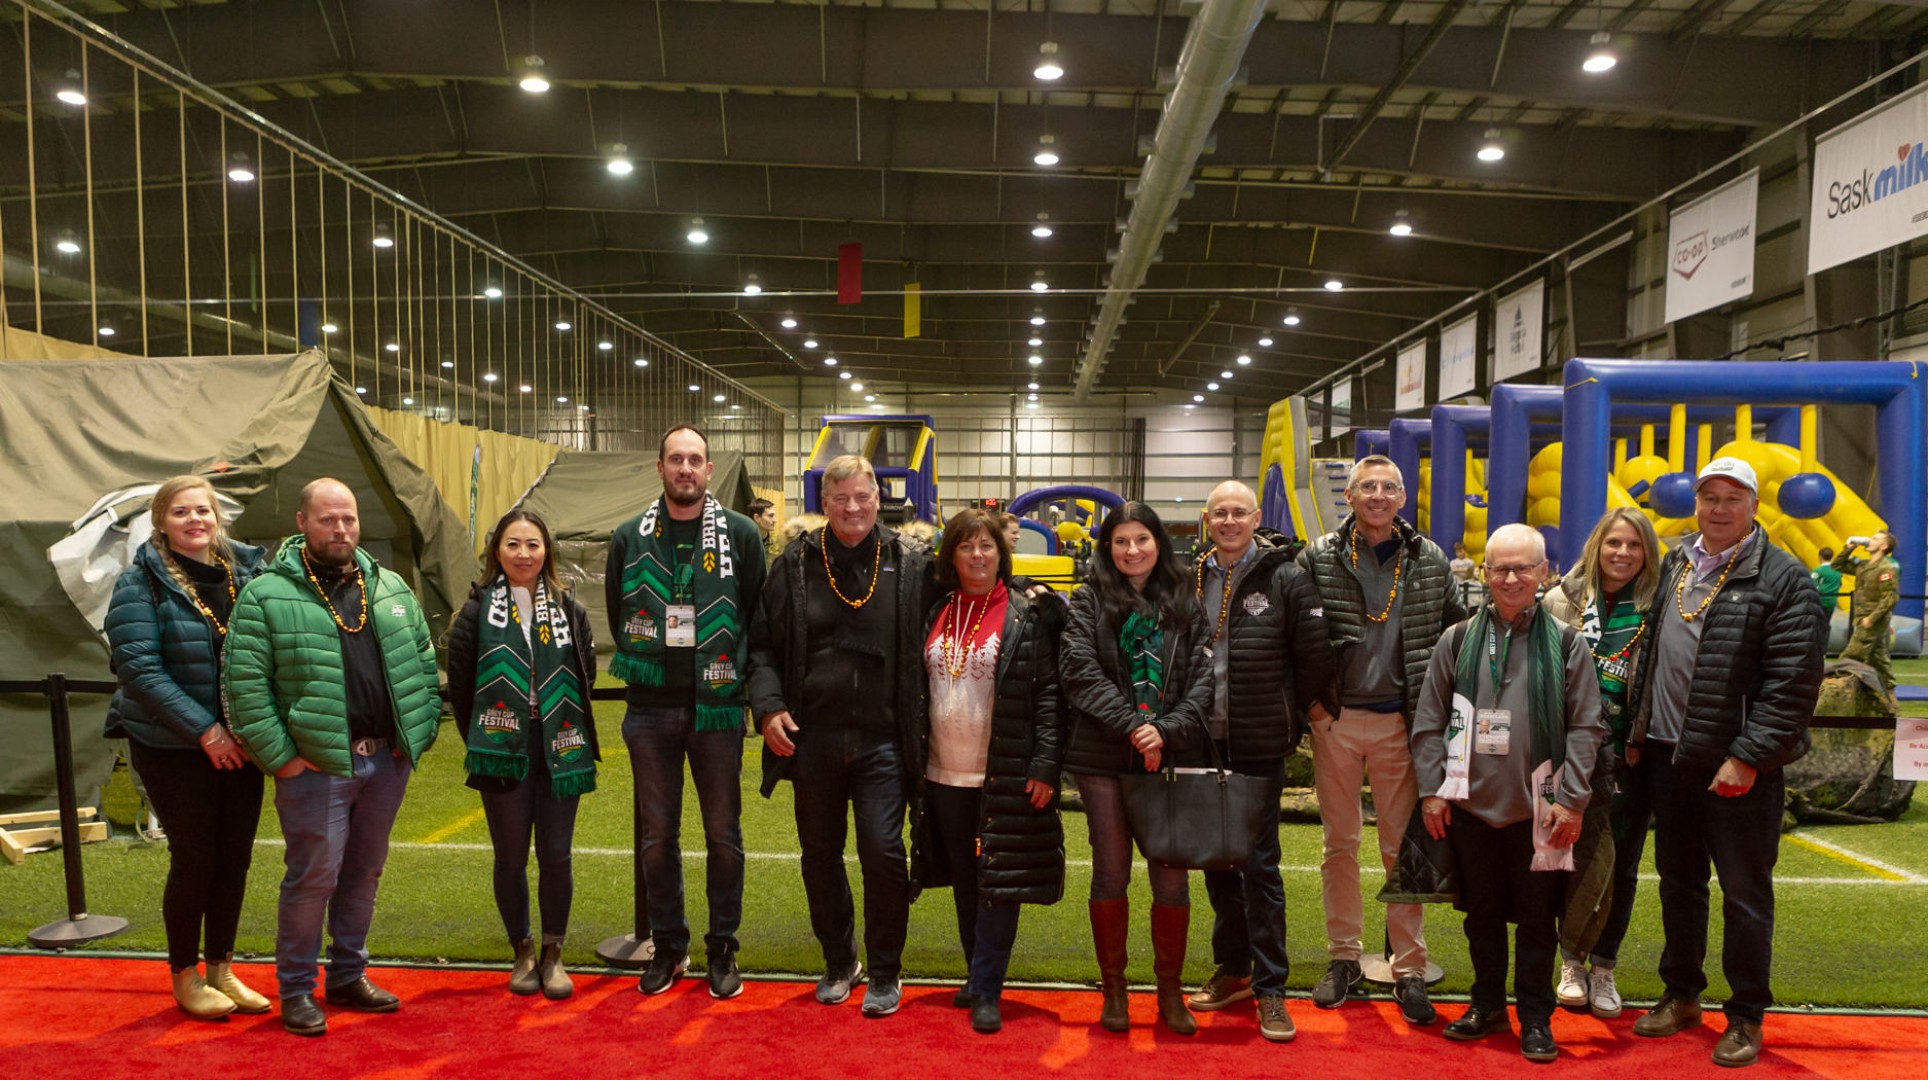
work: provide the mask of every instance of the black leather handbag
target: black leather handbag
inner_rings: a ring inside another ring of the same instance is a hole
[[[1164,768],[1155,773],[1126,775],[1122,788],[1128,824],[1142,854],[1149,860],[1182,869],[1223,870],[1240,868],[1250,859],[1265,815],[1270,786],[1267,778],[1237,774],[1226,769],[1214,739],[1205,738],[1213,761],[1212,768]]]

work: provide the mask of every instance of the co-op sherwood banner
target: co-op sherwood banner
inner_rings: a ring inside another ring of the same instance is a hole
[[[1842,263],[1928,234],[1928,103],[1927,83],[1820,136],[1816,143],[1809,234],[1808,274],[1812,275]]]
[[[1670,323],[1751,295],[1753,288],[1759,173],[1758,168],[1673,211],[1670,217],[1669,236],[1670,259],[1665,294],[1665,319]]]

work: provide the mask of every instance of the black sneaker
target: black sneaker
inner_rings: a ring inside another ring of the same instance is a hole
[[[1363,974],[1358,961],[1336,959],[1331,961],[1325,973],[1313,989],[1311,999],[1317,1007],[1328,1009],[1336,1008],[1342,1005],[1351,992],[1363,981]]]
[[[731,999],[743,993],[743,985],[736,959],[736,949],[720,949],[708,959],[708,975],[709,991],[712,998],[723,1000]]]
[[[639,981],[638,988],[642,993],[653,995],[662,993],[670,989],[688,966],[688,952],[670,953],[658,950],[652,957]]]
[[[1404,975],[1397,978],[1394,985],[1393,995],[1400,1005],[1402,1015],[1408,1023],[1422,1026],[1432,1024],[1437,1018],[1437,1012],[1431,1003],[1423,975]]]
[[[837,1005],[848,999],[853,987],[863,982],[864,974],[861,962],[852,962],[847,968],[827,969],[816,985],[815,996],[818,1002],[825,1005]]]

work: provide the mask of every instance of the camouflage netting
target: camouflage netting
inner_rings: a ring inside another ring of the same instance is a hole
[[[1909,807],[1915,783],[1893,779],[1893,730],[1890,724],[1877,727],[1851,729],[1815,728],[1811,751],[1785,771],[1789,816],[1800,823],[1869,824],[1893,821]],[[1816,715],[1863,717],[1876,724],[1895,715],[1895,705],[1868,667],[1851,661],[1830,663]]]

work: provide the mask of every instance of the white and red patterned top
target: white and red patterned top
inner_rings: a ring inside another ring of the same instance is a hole
[[[954,787],[982,787],[985,781],[995,695],[995,676],[1000,637],[1008,606],[1008,589],[999,581],[986,596],[969,596],[957,591],[939,614],[923,653],[929,679],[930,750],[925,779]]]

